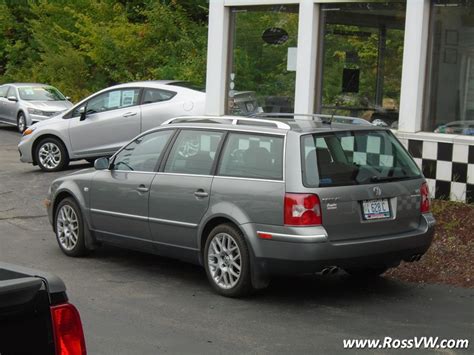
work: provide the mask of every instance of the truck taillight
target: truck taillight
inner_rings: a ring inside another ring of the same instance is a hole
[[[307,194],[285,193],[284,210],[284,225],[302,226],[319,225],[322,225],[321,206],[320,201],[318,196],[314,194]]]
[[[51,307],[51,313],[55,343],[56,355],[83,355],[87,354],[82,325],[79,313],[74,305],[67,303]]]
[[[426,213],[430,212],[430,204],[429,189],[427,184],[426,182],[422,184],[420,190],[421,198],[421,202],[420,209],[421,213]]]

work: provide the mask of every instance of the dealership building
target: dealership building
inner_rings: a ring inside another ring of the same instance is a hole
[[[360,1],[316,0],[210,0],[206,111],[210,115],[241,114],[258,109],[275,113],[322,114],[360,117],[373,123],[391,127],[422,169],[434,197],[474,203],[474,0],[426,0]]]

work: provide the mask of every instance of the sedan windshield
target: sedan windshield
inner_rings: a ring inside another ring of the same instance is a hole
[[[18,88],[20,99],[28,101],[63,101],[67,99],[64,96],[60,91],[55,88],[51,86],[40,87],[33,86],[31,87],[20,87]]]

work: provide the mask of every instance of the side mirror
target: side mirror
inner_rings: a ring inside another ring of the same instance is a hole
[[[94,168],[97,170],[107,170],[109,167],[109,159],[105,157],[103,157],[95,160],[94,164]]]
[[[10,101],[17,102],[18,102],[18,101],[17,97],[13,96],[10,96],[6,98]]]
[[[86,108],[85,106],[84,106],[79,109],[80,119],[80,121],[84,121],[86,118],[87,117]]]
[[[67,96],[64,98],[68,101],[70,101],[71,98],[68,96]]]

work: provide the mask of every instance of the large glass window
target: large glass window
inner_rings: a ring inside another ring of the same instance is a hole
[[[298,5],[276,5],[272,6],[238,7],[232,8],[232,30],[233,34],[231,52],[232,64],[228,79],[229,96],[227,109],[230,114],[247,115],[261,111],[270,112],[293,112],[296,72],[296,52],[298,32]]]
[[[405,1],[361,2],[325,4],[321,6],[322,51],[320,57],[322,79],[318,85],[317,112],[359,117],[378,124],[397,127],[398,123],[405,22]]]
[[[432,132],[474,135],[474,0],[434,0],[432,4],[430,45],[431,49],[429,56],[430,74],[428,81],[427,96],[423,129]]]

